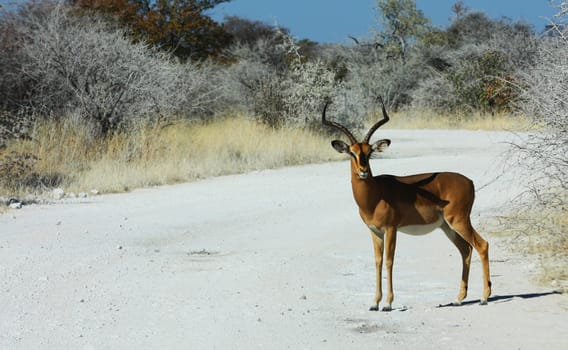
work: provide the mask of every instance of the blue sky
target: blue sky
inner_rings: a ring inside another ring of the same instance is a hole
[[[369,37],[372,32],[373,28],[377,28],[377,20],[376,0],[233,0],[228,3],[220,5],[213,9],[212,14],[214,19],[221,20],[228,15],[235,15],[249,19],[257,20],[289,28],[294,36],[300,39],[305,38],[324,43],[328,42],[343,43],[349,41],[348,34],[357,37]],[[548,0],[464,0],[464,4],[470,9],[484,12],[492,18],[500,18],[504,16],[514,20],[523,20],[532,24],[539,32],[548,22],[547,18],[552,18],[555,12],[550,6]],[[451,6],[458,0],[417,0],[417,7],[422,10],[426,17],[430,18],[433,24],[442,27],[446,26],[451,15]]]
[[[292,34],[299,39],[307,38],[322,43],[344,43],[349,41],[348,35],[360,38],[369,37],[373,29],[377,28],[377,20],[376,0],[231,0],[231,2],[217,6],[210,13],[215,20],[221,21],[225,16],[234,15],[253,20],[258,20],[271,24],[276,24],[290,29]],[[523,20],[534,25],[535,29],[539,31],[548,23],[547,18],[552,18],[555,12],[550,6],[549,0],[464,0],[465,5],[471,9],[484,12],[492,18],[508,17],[513,20]],[[417,6],[431,19],[433,24],[442,27],[446,26],[451,15],[451,6],[458,0],[417,0]],[[0,0],[0,4],[13,3],[20,3],[25,1]]]

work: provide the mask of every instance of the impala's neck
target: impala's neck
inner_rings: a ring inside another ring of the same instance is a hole
[[[367,176],[364,178],[360,176],[360,170],[352,160],[351,165],[351,180],[354,199],[361,210],[372,212],[380,199],[382,186],[377,186],[377,179],[373,177],[370,168],[367,169]]]

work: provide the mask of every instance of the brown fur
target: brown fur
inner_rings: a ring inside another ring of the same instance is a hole
[[[471,258],[472,246],[478,253],[482,261],[484,290],[481,301],[484,305],[491,293],[491,284],[489,277],[488,243],[471,226],[470,215],[474,199],[474,186],[472,181],[461,174],[449,172],[429,173],[406,176],[381,175],[373,177],[368,162],[359,160],[368,160],[373,151],[380,151],[384,144],[390,144],[389,140],[381,140],[372,145],[365,142],[348,145],[334,140],[333,147],[340,152],[352,155],[351,163],[352,187],[354,198],[359,208],[360,215],[365,224],[371,228],[376,262],[376,295],[371,310],[377,310],[382,297],[382,272],[383,250],[385,250],[388,285],[387,304],[382,310],[390,310],[393,299],[392,278],[392,268],[396,243],[397,229],[409,226],[421,226],[441,222],[441,228],[458,249],[462,257],[462,275],[460,289],[457,299],[458,304],[466,297]]]

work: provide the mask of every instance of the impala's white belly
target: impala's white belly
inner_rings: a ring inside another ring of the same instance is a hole
[[[406,234],[413,235],[423,235],[427,234],[440,227],[443,223],[443,218],[441,214],[438,219],[434,222],[430,224],[422,225],[415,225],[401,226],[397,228],[397,230]],[[382,230],[371,224],[372,225],[368,225],[369,229],[375,234],[381,238],[382,238],[384,234],[383,230]]]
[[[442,225],[443,221],[443,219],[442,215],[440,215],[437,221],[434,222],[430,224],[422,225],[416,225],[402,226],[398,228],[399,229],[397,230],[410,235],[424,235],[429,233],[438,228]]]

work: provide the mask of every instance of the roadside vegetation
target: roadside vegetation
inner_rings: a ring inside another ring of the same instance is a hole
[[[328,137],[306,129],[272,128],[241,115],[215,119],[209,123],[191,123],[180,121],[166,124],[160,123],[140,127],[125,133],[116,133],[105,138],[93,138],[89,130],[70,121],[36,123],[29,139],[9,143],[3,154],[3,164],[10,163],[11,167],[1,166],[2,183],[8,193],[22,197],[31,190],[39,193],[59,186],[69,192],[78,193],[96,189],[101,192],[122,192],[136,188],[188,181],[210,177],[285,166],[327,161],[337,158],[334,154],[322,152],[329,144]]]
[[[290,36],[288,29],[232,16],[217,24],[209,15],[216,5],[230,0],[115,1],[99,0],[40,0],[0,9],[0,198],[40,196],[60,187],[70,192],[90,191],[113,192],[280,166],[328,161],[337,155],[327,151],[330,131],[321,127],[320,116],[324,100],[331,96],[333,118],[352,129],[363,128],[377,116],[377,96],[382,96],[393,116],[388,128],[463,128],[493,130],[534,130],[525,144],[514,146],[515,167],[523,167],[530,176],[524,201],[514,211],[522,214],[523,228],[515,214],[503,227],[514,227],[513,238],[522,233],[547,264],[548,280],[567,281],[566,263],[554,269],[554,257],[565,259],[568,246],[566,239],[568,150],[567,119],[568,74],[566,17],[568,12],[567,1],[551,1],[559,13],[545,30],[520,22],[490,18],[483,13],[471,11],[458,1],[452,8],[453,16],[447,28],[435,28],[412,0],[377,0],[377,28],[366,37],[343,44],[322,44]],[[542,228],[537,235],[523,229],[536,225]]]
[[[549,35],[540,42],[534,65],[528,70],[518,72],[518,80],[522,85],[521,94],[518,105],[521,110],[534,118],[534,122],[541,126],[539,132],[531,133],[523,144],[514,145],[511,151],[511,165],[523,171],[527,189],[520,201],[518,208],[506,217],[501,227],[502,231],[509,232],[518,249],[537,256],[543,272],[537,277],[542,282],[564,292],[568,291],[568,62],[568,1],[553,1],[558,10],[555,19],[557,23],[549,27]]]

